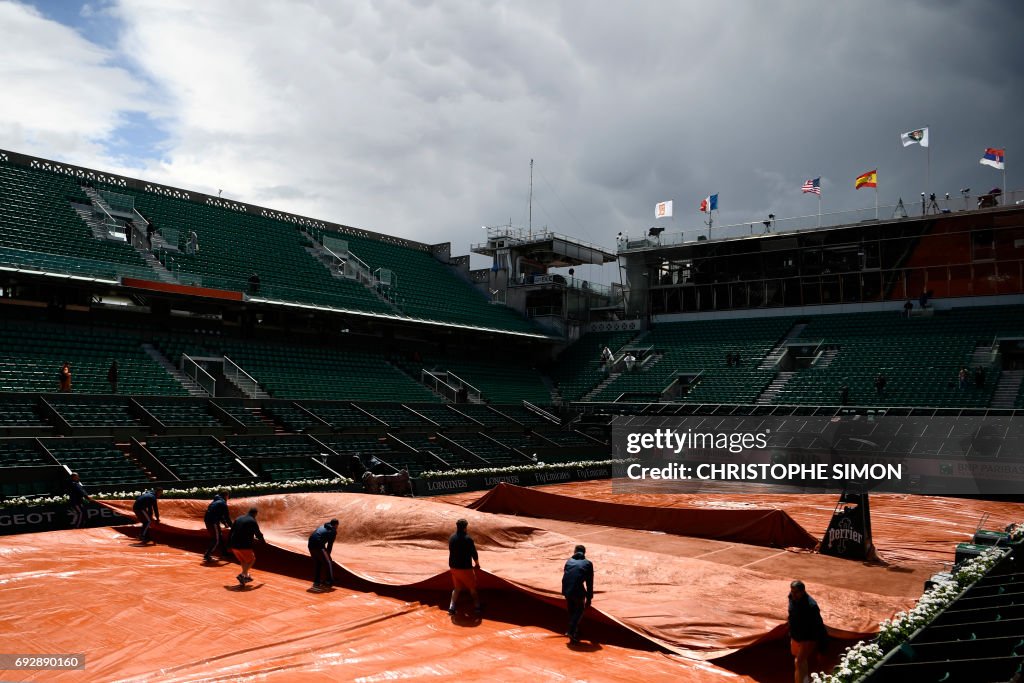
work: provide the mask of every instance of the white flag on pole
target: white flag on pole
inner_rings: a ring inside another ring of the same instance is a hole
[[[929,147],[929,130],[927,126],[923,128],[914,130],[901,134],[901,142],[904,147],[914,144],[918,144],[923,147]]]
[[[656,204],[655,213],[656,218],[672,217],[673,213],[673,200],[661,202]]]

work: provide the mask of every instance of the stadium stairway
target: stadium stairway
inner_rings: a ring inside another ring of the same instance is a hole
[[[153,271],[156,278],[161,282],[177,285],[178,281],[174,276],[166,267],[147,247],[140,235],[138,223],[134,223],[135,227],[133,233],[132,245],[146,263]],[[155,236],[153,248],[157,248]],[[142,230],[146,230],[143,225]]]
[[[108,228],[97,216],[95,211],[88,204],[74,203],[70,205],[89,227],[94,238],[99,239],[109,239],[108,232]]]
[[[299,233],[310,241],[310,245],[304,247],[308,254],[325,267],[334,278],[353,279],[346,276],[334,263],[334,256],[313,236],[301,228]],[[405,316],[404,312],[389,299],[371,285],[369,280],[357,276],[356,280],[365,286],[367,290],[393,312],[398,315]],[[366,277],[372,277],[367,270]]]
[[[187,391],[190,396],[199,397],[205,397],[209,395],[205,390],[175,367],[162,353],[151,344],[147,343],[142,343],[142,348],[150,357],[162,367]]]
[[[776,376],[760,395],[756,398],[755,403],[761,405],[772,403],[775,396],[779,394],[795,373],[791,371],[780,371]]]
[[[787,349],[786,344],[791,340],[799,336],[802,331],[807,327],[807,323],[795,323],[787,333],[772,349],[765,357],[759,366],[759,369],[774,369],[785,354]]]
[[[1015,403],[1022,385],[1022,380],[1024,380],[1024,370],[1013,370],[1002,372],[996,385],[991,403],[991,408],[1002,408],[1011,409],[1015,407]]]

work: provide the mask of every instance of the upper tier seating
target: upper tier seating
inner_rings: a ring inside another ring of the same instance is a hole
[[[142,258],[129,244],[95,237],[88,226],[72,207],[70,202],[88,204],[90,200],[74,178],[49,172],[0,162],[0,253],[0,264],[27,267],[91,277],[114,278],[120,273],[153,279],[153,271],[146,266]]]
[[[349,251],[368,264],[371,270],[382,268],[391,270],[394,274],[392,298],[403,312],[413,317],[491,328],[537,333],[537,329],[527,320],[506,306],[490,304],[481,292],[455,274],[426,251],[411,247],[352,234],[315,231],[315,235],[321,242],[324,234],[348,241]]]
[[[159,256],[171,269],[186,273],[188,279],[204,286],[249,292],[248,278],[254,273],[260,276],[259,296],[277,300],[304,302],[375,313],[395,314],[395,310],[357,280],[336,277],[306,250],[311,244],[294,223],[226,208],[124,188],[110,188],[134,197],[136,208],[159,229],[178,236],[179,253],[165,252]],[[488,304],[484,295],[425,250],[365,237],[331,232],[332,236],[349,241],[349,250],[373,269],[384,268],[394,272],[392,292],[381,292],[396,303],[401,312],[413,317],[514,331],[538,332],[529,321],[507,307]],[[191,230],[197,234],[198,254],[187,253],[186,244]],[[322,240],[324,230],[308,227],[317,240]]]

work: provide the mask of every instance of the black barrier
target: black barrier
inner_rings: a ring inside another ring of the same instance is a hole
[[[42,505],[25,505],[0,508],[0,535],[6,535],[70,529],[75,527],[75,514],[68,504],[51,503]],[[87,501],[83,506],[83,516],[81,527],[99,527],[134,523],[136,520],[119,515],[108,508]]]
[[[532,486],[598,479],[606,479],[611,477],[613,468],[609,465],[582,467],[502,474],[455,475],[425,479],[420,478],[412,480],[413,492],[418,496],[440,495],[490,489],[501,483],[506,483],[519,486]]]

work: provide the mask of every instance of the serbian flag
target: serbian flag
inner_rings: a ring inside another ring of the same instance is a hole
[[[877,169],[865,173],[857,177],[855,181],[855,189],[859,189],[863,187],[877,187]]]
[[[717,210],[718,194],[716,193],[701,200],[700,207],[700,211],[708,213],[712,211]]]
[[[1005,169],[1005,149],[986,148],[984,155],[980,160],[980,164],[990,166],[997,169]]]

